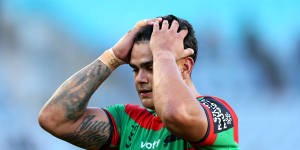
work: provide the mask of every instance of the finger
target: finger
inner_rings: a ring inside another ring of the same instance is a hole
[[[174,19],[170,28],[170,30],[177,32],[178,31],[179,23],[175,20]]]
[[[167,30],[169,28],[169,24],[167,20],[164,20],[162,24],[162,26],[161,30]]]
[[[159,22],[155,21],[157,22],[154,22],[153,27],[153,33],[157,32],[158,30],[159,32]]]
[[[190,48],[186,48],[188,49],[184,49],[182,58],[190,56],[194,54],[194,50]]]
[[[184,39],[188,33],[188,30],[184,29],[182,30],[178,33],[181,38]]]
[[[155,18],[151,19],[147,19],[139,21],[135,26],[135,28],[140,28],[147,25],[153,25],[155,21],[156,23],[156,21],[161,22],[162,20],[162,18]]]
[[[155,21],[156,23],[156,21],[161,22],[162,20],[162,18],[152,18],[154,19],[149,19],[145,22],[147,22],[147,25],[153,25]]]
[[[147,20],[143,20],[139,21],[137,24],[136,22],[135,28],[139,28],[144,26],[147,25]]]

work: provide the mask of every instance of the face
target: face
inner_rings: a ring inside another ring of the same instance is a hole
[[[149,108],[154,110],[153,97],[152,87],[153,83],[153,58],[152,53],[149,46],[149,41],[145,41],[143,42],[135,43],[132,49],[130,63],[129,65],[132,67],[134,74],[134,80],[137,92],[144,107]],[[176,61],[178,69],[181,71],[181,76],[182,74],[183,79],[190,78],[191,67],[183,67],[186,66],[191,66],[193,65],[193,61],[191,57],[186,57],[188,58],[181,59]],[[182,70],[190,70],[188,71],[182,72],[184,71]],[[186,62],[192,62],[192,64],[188,63]],[[184,68],[190,68],[190,69],[182,69]]]
[[[153,64],[153,60],[152,53],[150,50],[149,46],[149,42],[138,42],[140,43],[135,43],[132,49],[130,64],[133,70],[134,74],[134,80],[136,88],[137,91],[143,105],[144,106],[151,109],[154,109],[153,98],[152,88],[153,76],[152,68]]]

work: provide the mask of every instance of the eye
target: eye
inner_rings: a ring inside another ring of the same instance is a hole
[[[147,70],[152,71],[153,70],[153,66],[151,65],[150,64],[147,68]]]

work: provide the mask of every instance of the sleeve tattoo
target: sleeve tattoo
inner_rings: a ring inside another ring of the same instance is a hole
[[[84,111],[87,106],[89,100],[91,96],[102,82],[103,82],[110,73],[110,71],[108,67],[99,60],[97,59],[92,63],[81,70],[72,76],[60,86],[50,100],[48,105],[57,105],[61,107],[65,110],[65,117],[70,120],[76,120],[80,118],[84,113]]]
[[[96,114],[88,114],[84,116],[89,100],[92,95],[96,90],[101,83],[108,77],[111,72],[109,68],[98,59],[93,62],[82,69],[73,75],[68,79],[60,86],[49,100],[45,106],[46,107],[53,107],[52,111],[59,111],[58,116],[64,118],[61,120],[66,120],[74,122],[79,121],[79,125],[75,126],[73,130],[59,137],[60,138],[80,147],[85,148],[95,148],[102,147],[109,138],[110,137],[111,125],[107,120],[97,119]]]
[[[98,120],[94,120],[95,116],[96,115],[88,115],[86,116],[85,116],[80,124],[73,133],[63,136],[62,139],[81,147],[87,147],[91,148],[94,147],[103,146],[105,141],[109,138],[110,130],[110,126],[109,122],[100,121]]]

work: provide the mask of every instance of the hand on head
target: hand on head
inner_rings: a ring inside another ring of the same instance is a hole
[[[184,29],[178,32],[179,24],[176,20],[173,20],[173,21],[170,27],[169,28],[169,24],[167,20],[164,20],[162,24],[161,30],[159,27],[159,22],[157,21],[156,20],[153,24],[153,30],[150,41],[150,48],[153,54],[158,53],[169,53],[173,55],[176,60],[192,55],[194,52],[194,50],[190,48],[184,49],[184,46],[183,41],[187,34],[188,34],[188,30]]]
[[[124,35],[112,48],[114,53],[116,57],[127,63],[129,63],[130,56],[130,52],[132,48],[134,43],[134,39],[137,33],[141,27],[148,25],[152,25],[156,22],[161,22],[162,20],[162,18],[155,18],[153,19],[149,19],[140,21],[136,24],[134,28]]]

